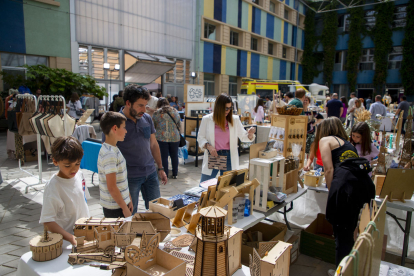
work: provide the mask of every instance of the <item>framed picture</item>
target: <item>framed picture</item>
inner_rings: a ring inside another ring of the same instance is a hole
[[[204,85],[197,85],[189,84],[185,84],[184,87],[184,101],[187,103],[204,102]]]

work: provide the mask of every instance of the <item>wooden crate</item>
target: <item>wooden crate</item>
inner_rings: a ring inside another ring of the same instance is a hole
[[[285,134],[282,140],[278,137],[269,137],[269,141],[271,139],[282,141],[284,142],[283,155],[285,157],[292,156],[291,145],[294,143],[302,145],[302,149],[299,156],[300,162],[299,169],[303,167],[304,163],[306,143],[306,139],[308,118],[307,116],[279,115],[272,115],[271,120],[271,126],[285,129]]]

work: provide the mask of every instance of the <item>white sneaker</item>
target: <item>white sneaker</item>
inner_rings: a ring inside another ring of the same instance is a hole
[[[334,276],[335,274],[335,270],[331,269],[330,268],[327,272],[328,275],[330,276]]]

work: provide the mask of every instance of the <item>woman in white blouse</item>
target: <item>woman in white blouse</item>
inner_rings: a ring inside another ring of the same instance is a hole
[[[79,97],[78,93],[74,92],[73,92],[67,106],[68,110],[68,115],[69,115],[77,120],[81,117],[81,115],[77,115],[75,111],[79,111],[86,112],[82,109],[82,105],[79,99]]]

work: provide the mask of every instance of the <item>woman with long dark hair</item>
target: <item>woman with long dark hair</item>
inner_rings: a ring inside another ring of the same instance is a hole
[[[202,167],[202,174],[200,183],[210,179],[215,178],[219,171],[216,169],[208,169],[208,161],[209,155],[214,157],[221,156],[227,156],[227,170],[220,170],[220,176],[226,171],[239,169],[239,157],[237,147],[238,138],[243,142],[252,142],[255,138],[255,128],[250,128],[247,132],[244,128],[238,116],[232,114],[233,106],[231,97],[226,94],[221,94],[216,99],[213,113],[203,117],[198,134],[198,139],[199,147],[204,150],[204,155]]]
[[[359,122],[353,126],[351,131],[350,142],[354,145],[358,152],[359,156],[366,159],[371,162],[373,158],[378,157],[379,151],[375,145],[372,141],[371,134],[371,130],[366,122]]]
[[[179,127],[181,122],[179,114],[177,110],[170,105],[167,99],[162,97],[158,99],[157,106],[158,109],[154,112],[153,117],[153,121],[156,131],[155,135],[158,142],[161,154],[162,164],[165,172],[168,178],[168,156],[172,157],[171,158],[172,168],[172,178],[176,180],[178,173],[178,151],[180,139],[180,131]]]
[[[260,124],[263,123],[265,115],[264,110],[264,100],[261,98],[259,98],[257,102],[257,104],[253,111],[254,121],[255,122]]]
[[[80,115],[79,114],[78,116],[77,111],[85,112],[86,111],[82,109],[82,105],[79,99],[80,99],[78,94],[77,92],[73,92],[67,106],[68,110],[68,114],[77,120],[82,116]]]
[[[320,149],[322,159],[325,173],[326,184],[329,192],[326,210],[326,219],[331,223],[333,227],[336,246],[336,265],[338,266],[341,260],[349,254],[354,244],[354,232],[357,226],[360,211],[364,204],[370,202],[375,196],[375,187],[371,179],[368,174],[371,171],[369,163],[365,158],[359,158],[356,148],[351,143],[347,141],[348,137],[340,120],[336,117],[329,117],[321,122],[315,140],[314,154]],[[327,271],[331,274],[334,271]]]

